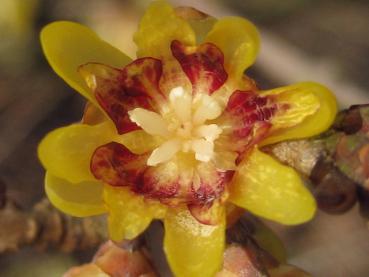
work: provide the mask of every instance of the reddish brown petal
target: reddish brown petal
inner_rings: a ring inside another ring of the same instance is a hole
[[[122,69],[113,68],[103,64],[91,63],[81,66],[80,69],[81,74],[85,77],[91,89],[93,89],[96,98],[101,106],[111,118],[115,124],[119,134],[122,134],[139,128],[135,123],[131,122],[127,113],[128,111],[139,107],[156,111],[158,110],[158,105],[164,98],[159,88],[159,83],[162,73],[162,65],[161,61],[153,58],[142,58],[136,60]]]
[[[224,84],[228,77],[223,65],[224,63],[224,58],[223,54],[214,44],[208,43],[204,43],[197,47],[188,47],[175,40],[171,45],[171,50],[173,55],[178,61],[192,84],[194,93],[204,93],[211,94]]]
[[[221,138],[216,142],[223,147],[229,150],[238,152],[240,155],[238,162],[242,159],[242,155],[249,150],[256,144],[265,137],[271,126],[270,120],[277,110],[277,105],[271,96],[262,97],[251,91],[247,92],[239,91],[235,91],[230,97],[224,112],[218,121],[219,124],[225,126],[230,126],[229,128],[225,128]]]
[[[132,153],[124,146],[116,142],[112,142],[98,148],[94,153],[91,162],[91,170],[95,177],[100,180],[113,186],[129,186],[133,192],[149,197],[165,201],[165,199],[175,197],[179,186],[178,178],[179,173],[175,163],[171,162],[152,167],[146,165],[148,155],[137,155]]]
[[[226,188],[226,184],[230,182],[234,172],[232,171],[219,171],[210,163],[199,163],[195,170],[187,168],[176,160],[171,161],[151,167],[146,165],[148,154],[138,155],[132,153],[124,146],[116,142],[112,142],[98,148],[94,153],[91,162],[91,170],[94,176],[105,183],[115,186],[129,186],[131,191],[149,198],[153,198],[158,200],[165,204],[173,206],[180,204],[188,204],[191,211],[198,220],[206,224],[214,224],[219,217],[213,215],[218,211],[213,206],[222,196]]]
[[[113,186],[134,186],[139,183],[142,175],[146,168],[146,161],[149,155],[138,155],[134,154],[121,144],[115,142],[111,142],[96,149],[91,160],[91,171],[96,178],[104,182]]]

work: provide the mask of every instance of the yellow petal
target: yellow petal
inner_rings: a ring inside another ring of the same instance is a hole
[[[224,216],[219,225],[214,226],[201,224],[187,210],[168,212],[164,223],[165,227],[164,248],[169,264],[175,276],[188,277],[212,277],[220,268],[224,249],[225,229],[225,221]]]
[[[277,97],[281,102],[290,103],[293,108],[285,114],[282,113],[276,117],[275,125],[272,130],[276,130],[273,134],[265,139],[261,144],[264,145],[278,142],[283,140],[304,138],[316,135],[328,129],[332,124],[336,116],[337,108],[336,98],[329,89],[319,84],[311,82],[306,82],[262,92],[263,95],[278,95]],[[288,128],[288,124],[293,127]],[[312,110],[316,110],[315,112],[311,113]]]
[[[256,58],[259,48],[260,43],[259,38],[259,34],[255,26],[249,21],[245,19],[237,17],[227,17],[219,20],[214,25],[212,29],[208,34],[205,41],[213,43],[221,49],[225,58],[225,65],[230,79],[231,78],[235,78],[240,81],[246,68],[253,64]]]
[[[101,214],[106,212],[102,196],[103,191],[103,187],[102,183],[95,181],[87,181],[75,184],[73,184],[67,181],[54,176],[49,172],[47,172],[45,178],[45,191],[51,203],[56,207],[62,211],[73,216],[83,217]]]
[[[90,160],[96,148],[111,141],[116,132],[111,122],[104,122],[104,123],[92,126],[83,124],[76,124],[57,129],[51,132],[43,139],[38,148],[38,155],[44,167],[52,174],[73,183],[76,183],[89,180],[96,180],[90,171]]]
[[[90,62],[97,62],[106,64],[115,67],[122,67],[129,63],[131,59],[117,49],[100,39],[93,31],[86,27],[76,23],[64,21],[58,21],[50,24],[43,28],[41,35],[41,44],[45,55],[48,61],[56,73],[68,83],[72,87],[93,103],[97,104],[96,100],[88,87],[82,77],[78,74],[77,69],[80,65]]]
[[[134,40],[138,47],[137,54],[138,57],[142,57],[146,56],[158,58],[170,54],[170,45],[173,40],[178,40],[187,45],[195,45],[196,40],[194,32],[188,23],[183,19],[177,16],[173,8],[165,1],[154,1],[149,6],[140,22],[138,31],[134,34]]]
[[[145,200],[143,197],[130,192],[128,188],[122,187],[113,187],[106,185],[104,189],[104,200],[109,211],[109,215],[108,219],[110,238],[115,241],[121,241],[124,239],[133,239],[145,230],[151,222],[153,218],[161,218],[165,216],[166,207],[157,202]]]
[[[314,215],[316,208],[316,203],[313,197],[305,187],[299,175],[291,168],[281,164],[266,154],[256,149],[254,149],[250,156],[241,164],[237,175],[232,184],[230,194],[230,201],[237,205],[246,209],[257,215],[288,225],[299,224],[310,220]]]
[[[43,139],[38,148],[38,155],[41,162],[46,169],[56,176],[67,180],[72,183],[76,183],[89,180],[96,180],[90,171],[90,161],[93,153],[98,147],[110,142],[115,141],[125,145],[131,151],[136,154],[142,154],[155,148],[158,144],[158,140],[141,130],[130,132],[123,135],[117,135],[114,125],[110,121],[106,121],[97,125],[75,124],[57,129],[51,132]]]
[[[196,41],[198,45],[202,43],[203,43],[204,40],[209,31],[212,29],[213,25],[217,22],[216,18],[215,18],[195,9],[191,7],[176,7],[175,10],[176,14],[180,17],[186,20],[190,25],[194,31],[196,35]]]

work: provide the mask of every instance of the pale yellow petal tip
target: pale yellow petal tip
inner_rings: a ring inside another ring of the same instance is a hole
[[[285,225],[298,225],[306,223],[310,221],[315,217],[317,210],[317,206],[316,202],[314,198],[309,191],[306,191],[306,194],[301,196],[300,199],[300,205],[297,209],[293,211],[294,216],[289,217],[291,216],[281,217],[280,219],[276,219],[276,221]],[[290,212],[286,211],[286,215]]]
[[[40,33],[40,39],[42,48],[47,60],[53,69],[63,80],[89,100],[95,104],[97,104],[93,95],[86,85],[82,77],[78,74],[77,69],[80,65],[92,62],[107,64],[114,67],[122,67],[129,63],[131,59],[116,48],[99,38],[97,34],[87,27],[74,22],[64,21],[56,21],[45,26]]]
[[[314,113],[304,117],[302,121],[296,125],[283,129],[283,128],[277,131],[260,143],[262,146],[286,140],[307,138],[321,134],[330,128],[334,122],[338,110],[336,97],[328,88],[318,83],[312,82],[304,82],[267,91],[261,93],[265,95],[282,95],[286,92],[291,92],[293,91],[298,97],[299,93],[310,94],[319,102],[319,108]],[[314,108],[315,104],[311,106]]]
[[[68,181],[58,178],[47,172],[45,176],[45,191],[48,198],[55,207],[65,213],[77,217],[84,217],[98,215],[105,213],[107,211],[103,202],[102,193],[103,184],[96,182],[84,182],[76,184],[69,183]]]
[[[246,69],[254,63],[258,54],[260,47],[260,36],[258,30],[255,25],[246,19],[239,17],[226,17],[217,21],[210,32],[206,36],[205,41],[213,43],[221,49],[225,58],[225,64],[227,71],[232,78],[239,80],[241,79]]]

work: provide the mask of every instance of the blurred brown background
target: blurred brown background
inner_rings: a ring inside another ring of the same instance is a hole
[[[135,47],[131,39],[138,21],[149,1],[120,0],[0,0],[0,180],[7,185],[9,195],[17,200],[23,207],[29,207],[43,197],[43,170],[36,159],[37,142],[50,130],[79,120],[85,101],[52,72],[41,52],[38,37],[40,29],[49,22],[57,20],[71,20],[83,23],[91,27],[105,39],[134,58]],[[179,6],[190,5],[215,16],[240,15],[249,18],[261,29],[262,49],[256,64],[249,72],[263,89],[306,80],[319,81],[335,91],[343,108],[352,104],[369,102],[369,0],[256,0],[210,1],[172,0],[173,4]],[[287,244],[291,262],[309,271],[315,276],[369,276],[369,231],[354,210],[347,214],[335,217],[321,214],[312,222],[304,226],[288,228],[272,224],[273,228],[279,232]],[[49,276],[60,276],[68,267],[89,258],[89,253],[64,254],[53,251],[35,254],[30,248],[18,253],[0,255],[0,276]]]

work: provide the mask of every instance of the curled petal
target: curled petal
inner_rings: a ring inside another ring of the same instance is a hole
[[[124,239],[133,239],[147,228],[153,218],[161,218],[165,215],[166,209],[164,206],[156,202],[148,202],[141,196],[136,195],[130,192],[128,188],[105,186],[104,189],[104,199],[109,212],[108,223],[110,236],[112,240],[121,241]]]
[[[102,197],[103,191],[103,184],[96,181],[86,181],[74,184],[52,175],[50,172],[47,172],[45,178],[45,190],[49,200],[50,200],[53,205],[62,211],[73,216],[83,217],[101,214],[106,212]]]
[[[164,250],[173,273],[178,276],[198,277],[196,276],[209,277],[213,276],[220,269],[224,247],[225,220],[223,215],[218,225],[212,226],[202,224],[197,221],[185,208],[184,210],[168,212],[164,222],[165,229],[164,244]]]
[[[93,31],[86,27],[76,23],[64,21],[59,21],[50,24],[43,28],[40,37],[43,50],[48,61],[56,73],[68,83],[73,88],[79,92],[85,97],[96,105],[98,104],[93,94],[87,86],[76,70],[79,66],[88,62],[92,62],[103,63],[118,67],[122,67],[129,63],[131,59],[117,49],[100,39]]]
[[[237,17],[227,17],[219,20],[215,23],[212,29],[204,40],[214,44],[222,50],[225,60],[225,66],[230,77],[239,80],[241,80],[243,74],[246,68],[253,64],[259,49],[259,34],[256,28],[252,23],[245,19]]]
[[[192,84],[193,94],[200,93],[211,94],[218,89],[224,84],[228,77],[227,73],[223,67],[224,59],[223,54],[215,45],[208,43],[202,44],[197,47],[187,47],[178,40],[174,40],[171,44],[171,50],[173,55],[180,64]]]
[[[275,123],[275,127],[273,127],[272,134],[261,143],[264,145],[274,143],[284,140],[304,138],[316,135],[328,129],[332,124],[336,116],[337,110],[337,105],[335,97],[330,90],[319,84],[310,82],[306,82],[262,92],[262,95],[268,95],[274,97],[279,104],[286,105],[288,106],[287,110],[277,113],[274,119]]]
[[[234,179],[230,188],[230,201],[237,205],[246,209],[257,215],[288,225],[300,224],[311,219],[316,211],[316,204],[314,198],[306,188],[298,174],[291,168],[281,164],[266,154],[254,149],[249,158],[241,164],[237,175]]]
[[[89,180],[96,180],[90,171],[90,160],[96,148],[101,145],[111,141],[115,134],[114,126],[109,122],[105,122],[100,124],[92,126],[83,124],[76,124],[57,129],[51,132],[43,139],[38,148],[38,155],[43,165],[51,174],[73,183],[76,183]]]
[[[79,67],[79,71],[85,79],[88,86],[94,93],[97,100],[101,106],[114,122],[119,133],[122,134],[136,129],[139,127],[129,119],[128,111],[137,108],[143,108],[149,110],[157,110],[157,104],[161,102],[163,98],[159,88],[159,81],[162,74],[162,66],[161,61],[150,58],[142,58],[134,61],[121,70],[103,64],[89,63]]]
[[[134,40],[138,48],[137,53],[137,57],[148,57],[161,58],[164,56],[170,56],[170,43],[174,40],[179,40],[187,45],[195,45],[196,37],[195,39],[195,34],[191,27],[185,20],[178,16],[176,14],[173,8],[165,1],[153,1],[147,9],[140,22],[138,31],[134,34]]]

